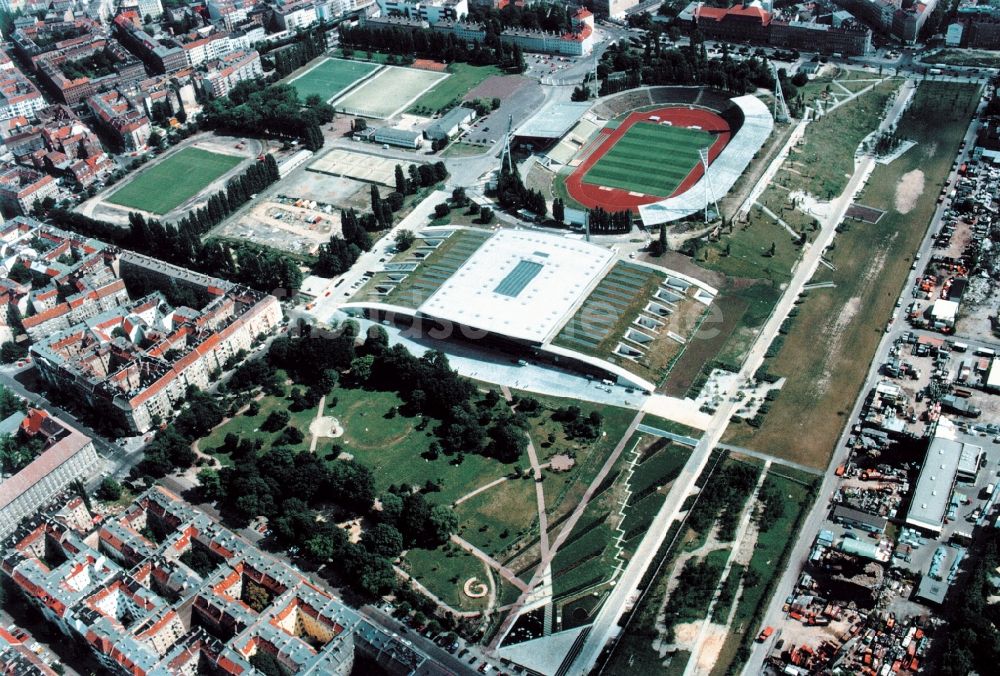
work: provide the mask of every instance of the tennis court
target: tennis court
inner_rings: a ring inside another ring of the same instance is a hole
[[[320,62],[310,69],[289,82],[297,91],[301,101],[305,101],[310,95],[319,95],[324,101],[328,102],[340,95],[343,91],[359,80],[367,76],[379,68],[377,64],[339,59],[327,58]]]
[[[388,66],[334,103],[336,110],[349,114],[380,119],[386,119],[407,108],[426,91],[448,77],[447,73],[436,72]]]
[[[702,130],[671,126],[654,122],[641,122],[631,126],[609,151],[602,155],[583,177],[583,182],[661,197],[670,196],[699,162],[699,150],[711,146],[715,140],[715,136]]]

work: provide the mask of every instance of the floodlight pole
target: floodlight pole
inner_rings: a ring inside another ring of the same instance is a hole
[[[585,209],[584,214],[585,242],[590,242],[590,213],[589,209]]]
[[[512,115],[509,115],[508,126],[507,132],[505,138],[505,145],[504,152],[506,157],[508,173],[513,173],[511,152],[510,143],[512,135],[512,123],[513,119]],[[503,163],[501,161],[501,169]]]
[[[721,214],[719,209],[717,200],[713,196],[710,177],[708,172],[709,166],[709,148],[700,148],[698,152],[703,169],[703,175],[702,179],[705,184],[705,193],[704,220],[706,224],[709,222],[708,215],[708,207],[710,202],[714,203],[716,213]]]
[[[770,62],[775,83],[775,88],[774,95],[775,99],[774,106],[774,117],[777,122],[787,122],[790,117],[787,105],[784,98],[779,79],[777,68],[774,62]]]

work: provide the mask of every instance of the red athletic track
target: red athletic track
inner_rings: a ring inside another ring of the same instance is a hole
[[[709,162],[713,161],[727,144],[731,136],[729,124],[717,114],[708,110],[677,106],[670,106],[654,110],[632,113],[611,133],[602,132],[594,143],[600,143],[583,161],[566,180],[567,193],[578,202],[589,208],[600,207],[610,211],[632,210],[637,211],[640,205],[661,201],[664,197],[649,195],[631,195],[629,191],[616,188],[607,189],[596,185],[583,182],[584,175],[599,159],[611,149],[630,127],[639,122],[646,121],[652,116],[658,116],[661,121],[669,121],[673,126],[686,127],[698,126],[705,131],[718,134],[716,140],[709,149]],[[701,164],[696,162],[686,177],[670,197],[681,194],[690,188],[701,178],[703,171]]]

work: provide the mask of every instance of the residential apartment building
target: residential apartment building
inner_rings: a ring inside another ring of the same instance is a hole
[[[123,283],[115,271],[116,255],[107,245],[24,217],[17,217],[0,226],[0,264],[10,274],[19,267],[48,276],[51,281],[47,284],[40,283],[36,274],[30,285],[23,285],[10,278],[2,280],[7,314],[17,321],[33,340],[39,340],[104,311],[127,304],[129,299]]]
[[[166,46],[143,30],[141,19],[135,10],[128,10],[119,13],[114,20],[115,29],[118,39],[153,71],[157,73],[166,74],[173,73],[187,67],[188,56],[180,46]]]
[[[273,11],[276,22],[284,31],[293,31],[310,27],[319,21],[316,3],[312,0],[294,0],[273,7]]]
[[[507,29],[501,32],[500,39],[506,44],[519,46],[523,51],[572,56],[581,56],[591,53],[595,39],[593,13],[581,8],[573,18],[573,31],[562,34],[537,30],[515,29]],[[482,42],[486,36],[486,30],[479,24],[462,21],[453,21],[447,20],[434,23],[429,23],[417,18],[408,18],[404,16],[390,16],[378,18],[363,18],[365,24],[380,28],[401,28],[414,31],[427,29],[437,32],[453,34],[456,38],[469,42]]]
[[[4,144],[18,163],[34,167],[56,176],[64,176],[71,179],[80,187],[86,187],[114,170],[114,163],[103,149],[97,136],[66,105],[53,105],[41,109],[37,112],[38,124],[30,124],[25,118],[14,118],[5,135]]]
[[[468,15],[468,0],[428,0],[424,3],[417,0],[378,0],[378,4],[383,16],[399,16],[426,21],[432,24],[444,21],[459,21]]]
[[[20,166],[12,166],[0,172],[0,206],[10,213],[19,214],[28,214],[36,203],[56,193],[57,185],[55,181],[51,176],[33,168]]]
[[[872,51],[872,34],[869,28],[855,21],[841,20],[837,26],[796,20],[778,20],[758,3],[722,8],[710,7],[693,3],[685,11],[686,15],[691,16],[694,26],[708,39],[728,42],[775,46],[785,48],[814,50],[829,53],[840,53],[852,55],[863,55]]]
[[[0,541],[12,534],[22,520],[35,514],[37,510],[77,479],[87,480],[99,471],[101,463],[91,439],[43,410],[32,408],[25,413],[16,413],[2,423],[5,428],[18,430],[10,436],[27,440],[36,438],[42,440],[43,450],[32,462],[10,478],[0,481]]]
[[[57,676],[57,672],[37,654],[31,649],[37,646],[35,639],[24,629],[13,625],[5,629],[0,627],[0,673],[21,676]]]
[[[30,119],[34,117],[35,112],[47,104],[41,93],[29,79],[23,74],[6,53],[0,50],[0,120],[7,120],[17,117],[22,116]]]
[[[126,150],[137,150],[144,148],[152,130],[150,121],[143,111],[136,107],[134,101],[116,90],[88,97],[85,102],[104,130],[120,145]]]
[[[39,372],[49,385],[72,395],[83,405],[100,412],[136,434],[150,430],[159,421],[168,421],[190,385],[203,389],[211,384],[211,373],[222,369],[227,360],[242,350],[248,350],[258,336],[270,334],[282,319],[282,311],[276,297],[129,252],[116,253],[112,264],[121,276],[135,275],[148,281],[159,280],[197,289],[210,299],[202,309],[173,308],[159,292],[102,311],[99,298],[86,298],[91,315],[67,328],[41,337],[31,348]]]
[[[225,96],[238,83],[247,80],[254,80],[264,75],[259,55],[256,51],[247,52],[241,51],[235,51],[226,55],[221,59],[208,65],[206,72],[198,76],[199,86],[206,95],[214,97]]]
[[[375,625],[291,567],[257,548],[158,485],[138,497],[122,514],[105,520],[96,531],[75,529],[53,516],[41,516],[35,525],[21,529],[0,562],[0,568],[25,599],[68,636],[83,641],[108,673],[134,676],[207,673],[234,675],[252,673],[251,658],[259,651],[266,651],[289,673],[350,675],[359,656],[374,665],[372,669],[388,675],[444,673],[442,667],[404,640]],[[188,566],[186,554],[196,550],[211,563],[197,571]],[[266,591],[267,605],[247,604],[251,587]],[[157,543],[146,537],[156,532]]]
[[[864,55],[872,52],[872,31],[858,22],[846,21],[837,27],[831,25],[797,21],[771,21],[768,45],[789,49],[812,50],[822,44],[822,51],[852,55]]]
[[[1000,50],[1000,16],[995,17],[989,16],[979,16],[967,19],[963,22],[964,28],[962,32],[961,43],[962,47],[991,50]]]
[[[936,7],[938,0],[917,1],[904,7],[902,0],[835,0],[836,3],[876,29],[909,44],[916,42],[925,23]]]

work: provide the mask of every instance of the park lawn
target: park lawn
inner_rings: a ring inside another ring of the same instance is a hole
[[[455,506],[454,510],[459,520],[458,535],[482,550],[499,558],[513,545],[519,541],[537,534],[538,528],[538,516],[534,480],[530,478],[515,478],[492,487]]]
[[[888,80],[877,85],[872,89],[808,125],[803,144],[793,147],[788,159],[795,162],[798,173],[788,172],[788,186],[793,190],[802,189],[820,199],[830,199],[842,193],[853,170],[855,152],[861,141],[879,125],[885,106],[899,86],[900,80]]]
[[[790,281],[792,269],[801,256],[801,249],[787,230],[759,209],[751,209],[748,223],[733,223],[731,233],[723,235],[719,241],[700,245],[695,262],[703,268],[720,272],[730,277],[766,279],[778,285]],[[774,245],[774,255],[766,255]]]
[[[552,525],[575,509],[587,488],[603,466],[608,456],[622,438],[636,413],[629,409],[531,394],[548,409],[543,415],[529,419],[531,426],[528,431],[538,454],[540,463],[548,462],[553,455],[566,454],[573,456],[576,464],[569,471],[558,473],[544,470],[544,489],[549,523]],[[592,442],[568,439],[560,422],[551,421],[550,410],[575,404],[581,408],[581,416],[588,416],[594,409],[603,416],[602,436]],[[627,448],[621,457],[627,457]],[[550,434],[554,440],[549,442]]]
[[[207,187],[211,183],[242,162],[245,158],[215,153],[188,146],[150,167],[140,169],[132,180],[106,198],[111,203],[160,215],[166,214]]]
[[[227,454],[214,452],[223,445],[226,435],[232,433],[243,439],[261,439],[264,443],[262,451],[266,452],[281,433],[281,430],[274,432],[261,431],[260,427],[272,412],[278,410],[288,410],[290,416],[289,425],[298,428],[304,435],[303,442],[288,447],[296,451],[308,450],[310,441],[309,426],[318,411],[316,407],[299,411],[292,411],[288,409],[290,403],[287,398],[268,395],[259,400],[259,413],[254,416],[239,414],[223,423],[199,441],[199,448],[202,452],[213,455],[224,465],[231,465],[232,461]]]
[[[454,545],[446,544],[434,550],[412,549],[407,552],[403,560],[403,567],[433,594],[453,608],[460,611],[480,611],[487,608],[489,596],[474,599],[465,595],[463,589],[465,582],[474,576],[478,581],[489,585],[488,573],[484,564],[474,556]]]
[[[775,486],[786,498],[783,514],[765,531],[759,534],[749,566],[745,574],[743,590],[736,602],[736,606],[731,627],[712,672],[712,676],[723,676],[734,659],[741,644],[749,646],[758,634],[758,625],[774,590],[774,586],[787,564],[787,554],[800,526],[802,519],[811,506],[814,499],[814,487],[818,482],[818,477],[778,465],[772,465],[764,482]]]
[[[832,275],[837,287],[809,291],[776,358],[765,364],[769,372],[788,379],[759,430],[740,423],[727,430],[726,440],[818,468],[825,468],[857,395],[908,272],[913,252],[917,249],[937,205],[936,200],[979,97],[976,85],[926,81],[919,86],[915,99],[897,128],[900,136],[917,141],[919,145],[890,164],[877,166],[859,202],[888,211],[877,226],[850,220],[847,231],[837,235],[834,249],[828,254],[836,270]],[[926,183],[912,210],[903,215],[895,209],[895,191],[905,173],[923,171]],[[826,346],[819,354],[816,345]]]
[[[428,460],[420,456],[435,438],[431,429],[418,430],[421,419],[397,414],[387,417],[390,410],[403,404],[396,393],[336,387],[327,398],[336,397],[337,403],[332,408],[328,405],[323,415],[336,417],[344,429],[343,437],[325,441],[323,448],[338,446],[346,453],[372,470],[377,490],[384,491],[391,485],[398,486],[405,483],[421,488],[427,481],[440,482],[441,491],[430,496],[435,503],[447,504],[480,486],[509,472],[510,468],[492,459],[472,454],[465,455],[462,463],[457,465],[450,464],[453,458],[442,454],[435,460]]]
[[[716,139],[713,135],[703,131],[644,122],[639,122],[630,127],[614,144],[583,176],[583,182],[601,186],[612,187],[662,197],[671,195],[699,161],[699,150],[711,146]]]
[[[466,94],[490,76],[497,75],[504,75],[503,71],[495,66],[477,66],[457,62],[449,65],[447,71],[450,77],[436,85],[417,99],[406,112],[413,114],[424,114],[440,112],[444,109],[458,105]]]

